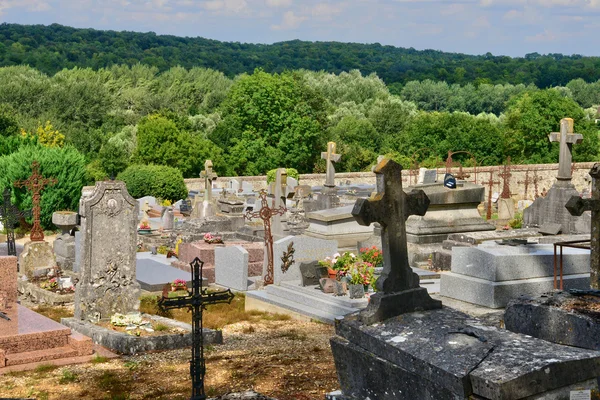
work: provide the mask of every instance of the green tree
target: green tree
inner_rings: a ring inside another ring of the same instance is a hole
[[[590,124],[585,122],[584,112],[574,100],[563,96],[558,91],[552,89],[530,93],[526,93],[511,106],[506,115],[506,125],[507,131],[505,139],[505,144],[514,162],[531,163],[554,163],[558,161],[558,144],[548,141],[548,134],[552,132],[558,132],[561,118],[573,118],[575,122],[575,129],[584,135],[586,144],[590,148],[585,150],[597,155],[598,151],[597,142],[597,130]],[[574,146],[575,153],[585,151],[577,148],[585,146]]]

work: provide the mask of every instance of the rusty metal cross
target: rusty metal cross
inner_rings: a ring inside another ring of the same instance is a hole
[[[503,190],[500,196],[501,198],[506,199],[510,198],[511,196],[509,184],[510,180],[511,175],[512,177],[510,165],[511,160],[510,156],[508,157],[507,157],[506,161],[503,167],[503,172],[499,174],[499,177],[503,178]]]
[[[58,181],[54,178],[45,178],[40,174],[39,169],[40,165],[37,161],[33,161],[32,166],[32,175],[26,180],[19,180],[14,183],[14,187],[24,187],[32,192],[33,216],[33,226],[30,235],[30,239],[32,242],[37,241],[44,241],[44,233],[40,223],[41,207],[40,208],[41,192],[46,185],[55,185]]]
[[[483,183],[488,185],[488,194],[487,205],[486,216],[486,220],[490,220],[492,215],[492,195],[493,185],[498,184],[500,184],[500,181],[494,181],[493,179],[493,175],[494,171],[492,168],[489,173],[490,175],[489,180]]]
[[[271,218],[275,215],[281,215],[285,214],[287,210],[284,206],[280,206],[277,208],[273,207],[269,207],[266,191],[262,190],[259,195],[261,202],[261,207],[259,211],[248,211],[244,214],[244,218],[250,220],[254,218],[259,218],[263,221],[264,229],[264,238],[267,251],[267,271],[264,280],[265,285],[273,284],[274,275],[273,244],[273,238],[271,230]]]

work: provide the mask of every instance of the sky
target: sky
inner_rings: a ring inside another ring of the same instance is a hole
[[[0,0],[0,21],[12,23],[48,25],[54,23],[81,28],[123,30],[205,38],[227,41],[253,43],[271,43],[296,39],[312,41],[329,41],[371,43],[472,54],[484,54],[489,52],[495,55],[521,56],[535,52],[542,54],[553,53],[590,55],[600,56],[600,48],[597,41],[600,36],[600,0],[471,0],[451,1],[427,0]]]

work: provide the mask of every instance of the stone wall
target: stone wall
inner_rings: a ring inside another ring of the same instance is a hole
[[[548,190],[552,185],[558,172],[558,164],[543,164],[515,165],[511,166],[510,190],[512,195],[516,200],[527,199],[534,200],[535,188],[533,183],[534,171],[537,171],[538,183],[538,194],[541,194],[544,189]],[[494,180],[501,183],[493,185],[493,192],[501,193],[503,182],[498,175],[502,170],[502,166],[486,166],[475,168],[463,168],[464,173],[470,175],[466,180],[473,181],[486,187],[485,195],[487,200],[488,188],[486,183],[490,176],[490,171],[494,170]],[[375,184],[375,175],[371,172],[354,172],[352,173],[335,173],[336,184],[341,185],[345,183],[356,184]],[[584,180],[594,163],[575,163],[573,171],[573,183],[579,192],[586,188],[590,188],[591,184]],[[302,174],[299,183],[305,185],[318,186],[323,184],[325,180],[325,174]],[[250,182],[256,191],[267,188],[266,176],[250,176],[241,178],[246,182]],[[402,170],[404,188],[410,183],[415,184],[419,171]],[[185,179],[188,190],[199,190],[204,188],[204,179]],[[231,177],[218,177],[213,187],[221,187],[228,184]],[[442,180],[445,173],[445,168],[438,168],[438,180]],[[528,171],[530,181],[528,185],[527,193],[525,197],[525,178]],[[454,168],[451,172],[456,173],[458,169]]]

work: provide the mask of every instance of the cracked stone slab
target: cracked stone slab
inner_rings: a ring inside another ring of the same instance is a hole
[[[448,398],[448,391],[458,398],[464,398],[473,395],[488,399],[522,399],[588,380],[600,375],[600,352],[558,345],[484,324],[475,318],[448,308],[438,310],[406,314],[370,326],[364,325],[356,320],[346,319],[336,321],[337,338],[331,339],[336,367],[352,363],[350,355],[357,353],[370,354],[373,360],[378,359],[381,371],[398,371],[411,377],[412,385],[443,387],[445,394],[442,398]],[[362,378],[354,370],[352,380],[340,378],[343,391],[356,392]],[[420,398],[437,398],[423,391]],[[385,393],[371,396],[375,399],[386,398]],[[382,367],[385,363],[394,367]],[[370,367],[366,365],[362,368],[366,370]],[[368,386],[365,380],[361,385]]]

